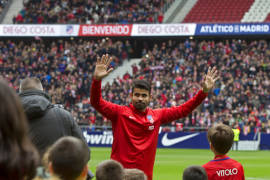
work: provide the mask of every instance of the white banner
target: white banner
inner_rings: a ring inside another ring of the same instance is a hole
[[[196,24],[192,23],[189,24],[133,24],[133,26],[131,36],[191,36],[195,35]]]
[[[34,25],[36,24],[31,25],[27,24],[28,25],[0,25],[0,36],[19,36],[24,37],[28,36],[33,37],[38,36],[42,37],[67,36],[78,36],[79,26],[80,25],[51,25],[47,24],[41,25]]]

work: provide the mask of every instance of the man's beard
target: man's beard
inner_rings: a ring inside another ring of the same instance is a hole
[[[138,103],[134,103],[134,107],[138,110],[140,111],[145,109],[148,105],[150,103],[136,102]]]

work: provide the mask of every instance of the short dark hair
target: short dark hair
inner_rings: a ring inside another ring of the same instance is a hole
[[[209,129],[207,134],[209,142],[211,143],[216,152],[220,153],[221,154],[226,154],[231,148],[233,143],[234,135],[234,134],[231,127],[228,126],[223,124],[219,124],[219,125],[214,126]]]
[[[124,174],[125,172],[124,179],[125,180],[147,180],[147,178],[144,172],[138,169],[125,169]]]
[[[132,86],[132,93],[134,90],[134,88],[144,89],[148,91],[150,95],[151,91],[151,86],[149,82],[145,80],[141,79],[137,79],[133,81]]]
[[[39,90],[43,89],[43,87],[40,80],[38,78],[34,77],[30,77],[23,79],[20,84],[20,92],[22,92],[28,90]]]
[[[0,123],[0,153],[3,158],[0,158],[0,167],[1,171],[0,175],[0,179],[12,180],[17,179],[31,179],[35,176],[36,172],[36,168],[38,164],[39,158],[37,151],[31,142],[28,136],[28,127],[27,120],[24,113],[23,108],[18,97],[16,93],[12,88],[8,86],[7,82],[0,80],[0,114],[1,118]]]
[[[96,169],[96,180],[123,180],[124,174],[124,169],[122,165],[118,162],[114,160],[105,160],[98,165]]]
[[[48,157],[48,161],[52,163],[53,172],[62,179],[65,180],[73,180],[79,177],[90,158],[90,154],[88,148],[88,146],[80,139],[73,137],[69,136],[65,136],[56,141],[49,149]]]
[[[206,180],[208,179],[207,174],[204,168],[200,166],[190,166],[186,168],[183,173],[183,180]]]

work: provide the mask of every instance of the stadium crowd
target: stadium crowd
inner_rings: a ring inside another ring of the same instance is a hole
[[[1,75],[9,81],[11,86],[13,86],[17,90],[21,79],[27,76],[33,76],[38,77],[42,81],[45,91],[49,93],[52,98],[52,103],[63,104],[78,119],[85,119],[85,117],[88,113],[89,109],[88,99],[91,82],[94,63],[97,55],[100,55],[106,52],[110,53],[114,57],[114,61],[110,66],[115,67],[121,64],[123,60],[128,59],[128,55],[131,50],[131,46],[128,41],[123,42],[119,41],[113,41],[110,39],[104,39],[96,41],[78,39],[80,40],[63,40],[44,42],[39,40],[27,42],[22,41],[16,42],[9,40],[0,42],[1,46],[0,61],[0,69]],[[74,105],[81,101],[81,106]]]
[[[250,132],[255,132],[259,128],[264,132],[270,133],[270,98],[269,94],[270,78],[269,74],[270,68],[270,62],[269,57],[270,53],[269,46],[269,42],[263,41],[264,40],[247,42],[244,40],[235,40],[222,42],[208,41],[197,42],[187,40],[182,43],[177,43],[172,41],[164,42],[160,45],[156,45],[151,49],[146,49],[142,52],[144,57],[140,65],[140,74],[153,81],[153,99],[155,100],[152,106],[156,108],[165,106],[170,107],[181,103],[193,96],[198,89],[199,85],[197,84],[206,70],[208,66],[215,66],[219,69],[221,78],[218,82],[217,88],[208,97],[200,108],[183,122],[185,126],[209,127],[213,124],[223,120],[225,124],[233,126],[237,124],[245,135]]]
[[[35,24],[40,24],[44,23],[51,24],[97,24],[120,23],[162,23],[163,19],[163,13],[159,10],[170,5],[173,1],[171,0],[163,1],[165,0],[142,0],[138,1],[130,0],[111,0],[101,1],[87,0],[89,1],[81,0],[74,1],[70,0],[49,0],[45,1],[37,0],[29,0],[24,2],[24,8],[13,19],[13,23],[20,24],[20,23]]]
[[[190,126],[194,129],[206,129],[212,125],[221,121],[232,126],[238,125],[243,133],[255,132],[259,129],[263,132],[270,133],[270,78],[269,74],[270,68],[269,60],[270,50],[269,42],[262,40],[248,42],[244,40],[210,41],[204,41],[187,40],[183,41],[170,40],[155,44],[151,47],[146,42],[141,55],[142,59],[139,66],[133,64],[133,74],[127,74],[114,80],[113,85],[106,84],[103,91],[103,97],[109,101],[119,104],[129,104],[130,85],[133,78],[146,78],[152,83],[153,102],[149,106],[154,108],[175,106],[182,103],[190,98],[199,90],[201,78],[208,66],[216,66],[222,76],[217,83],[217,87],[209,96],[200,107],[187,118],[168,124],[163,130],[178,131]],[[70,111],[79,123],[86,125],[90,124],[93,128],[100,126],[109,127],[110,122],[97,113],[90,105],[89,92],[94,64],[97,55],[108,53],[113,55],[114,61],[111,65],[117,67],[124,59],[128,59],[132,51],[132,47],[129,41],[113,41],[109,39],[91,40],[75,39],[73,40],[61,40],[44,42],[39,40],[30,42],[14,42],[10,40],[0,42],[0,61],[1,75],[8,79],[10,85],[17,89],[20,79],[29,76],[37,76],[42,80],[45,90],[51,95],[53,103],[61,103]]]

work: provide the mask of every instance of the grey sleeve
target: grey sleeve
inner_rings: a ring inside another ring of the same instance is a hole
[[[69,112],[68,111],[68,116],[71,123],[71,135],[74,137],[76,137],[80,139],[85,142],[86,145],[88,146],[87,142],[82,133],[82,131],[80,127],[79,127],[77,123]],[[89,152],[90,154],[90,150],[89,148]]]
[[[82,133],[82,130],[81,129],[76,122],[72,116],[71,113],[62,108],[59,108],[60,113],[63,117],[62,118],[65,127],[64,128],[67,134],[65,135],[72,136],[78,138],[82,140],[87,144],[87,142]],[[66,118],[63,118],[64,117]]]
[[[86,144],[86,141],[82,133],[81,129],[78,125],[77,123],[71,115],[69,112],[69,119],[71,123],[71,135],[80,139],[82,139]]]

